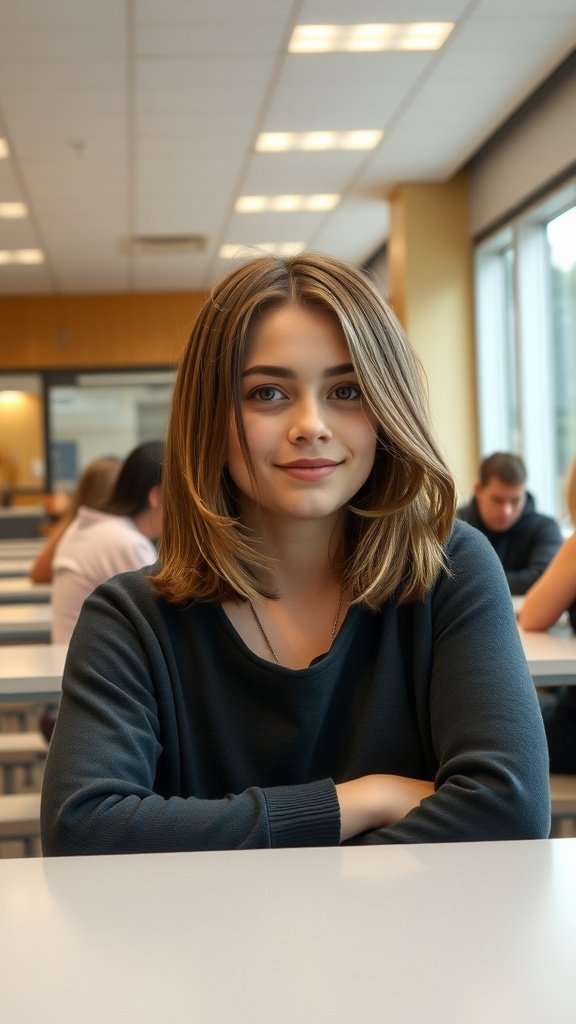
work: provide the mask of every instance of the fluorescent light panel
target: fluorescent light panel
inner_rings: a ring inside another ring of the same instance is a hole
[[[18,250],[0,250],[0,265],[19,264],[31,265],[44,262],[44,255],[42,251],[38,249],[22,249]]]
[[[375,148],[383,138],[383,131],[377,130],[354,130],[348,131],[276,132],[264,132],[259,135],[256,142],[256,151],[268,153],[277,152],[285,152],[291,150],[318,151],[338,149],[361,150],[367,150]]]
[[[363,52],[377,52],[389,50],[435,50],[441,47],[454,27],[454,22],[440,22],[436,23],[385,23],[342,25],[327,24],[321,25],[299,25],[295,27],[288,48],[290,53]]]
[[[305,249],[306,242],[264,242],[248,246],[239,243],[222,245],[219,250],[219,257],[226,260],[255,258],[259,255],[266,254],[289,257],[297,255]]]
[[[9,149],[7,141],[4,138],[0,137],[0,159],[8,158],[9,154]]]
[[[27,209],[24,203],[18,202],[0,202],[0,218],[9,219],[23,218],[27,216]]]
[[[287,195],[252,195],[242,196],[237,199],[235,206],[235,212],[242,213],[287,212],[295,212],[299,211],[316,212],[334,209],[340,200],[340,195],[334,194]]]

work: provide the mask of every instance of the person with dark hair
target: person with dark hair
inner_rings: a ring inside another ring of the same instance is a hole
[[[418,361],[380,292],[361,272],[327,256],[308,253],[287,260],[266,256],[239,267],[217,285],[200,312],[181,362],[172,401],[163,482],[163,523],[158,567],[109,580],[86,600],[69,648],[61,708],[45,770],[41,813],[43,850],[48,855],[233,849],[375,843],[412,843],[546,837],[550,818],[547,753],[543,725],[500,563],[482,535],[454,519],[455,486],[430,427]]]
[[[497,452],[481,461],[479,476],[471,501],[457,510],[458,517],[483,533],[491,543],[503,566],[511,594],[524,595],[544,571],[560,547],[562,534],[555,520],[536,511],[534,498],[526,489],[526,469],[523,460],[515,453]]]
[[[56,549],[53,561],[52,640],[57,643],[68,643],[84,601],[96,586],[116,574],[150,565],[157,560],[157,552],[154,543],[159,538],[161,523],[161,494],[163,442],[142,443],[129,454],[122,465],[108,502],[100,510],[81,504],[75,517],[63,535]]]

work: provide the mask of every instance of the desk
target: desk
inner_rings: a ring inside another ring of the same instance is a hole
[[[13,577],[7,577],[3,578],[0,572],[0,604],[15,603],[46,603],[50,601],[52,592],[52,588],[51,584],[35,584],[27,578]]]
[[[8,577],[12,578],[16,577],[25,578],[29,576],[30,569],[32,564],[32,560],[27,558],[17,559],[5,559],[0,555],[0,579]]]
[[[15,559],[25,558],[31,560],[35,558],[46,542],[46,538],[37,538],[39,539],[4,540],[0,540],[0,560]]]
[[[0,604],[0,643],[18,640],[29,640],[39,642],[50,640],[52,611],[50,604],[19,604]]]
[[[62,1024],[99,1024],[103,1021],[144,1024],[191,1019],[206,1024],[329,1024],[365,1021],[380,1024],[544,1024],[572,1024],[576,1017],[574,953],[576,946],[576,840],[372,847],[12,860],[0,861],[2,1018],[16,1024],[33,1024],[47,1017]]]
[[[536,684],[540,686],[551,685],[576,685],[576,636],[571,630],[564,628],[557,628],[544,632],[528,632],[519,628],[522,643],[532,676]]]
[[[36,539],[42,524],[46,522],[48,518],[45,509],[41,507],[23,505],[9,508],[0,508],[0,536],[2,540],[13,539]]]
[[[18,702],[26,700],[42,701],[58,699],[61,691],[61,684],[67,648],[67,644],[42,644],[20,645],[16,644],[0,646],[0,701]]]

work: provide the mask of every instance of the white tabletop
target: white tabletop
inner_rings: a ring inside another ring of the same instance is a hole
[[[555,628],[545,632],[529,632],[519,629],[523,647],[531,673],[537,685],[543,685],[547,683],[559,683],[563,685],[576,685],[576,635],[568,628]]]
[[[34,1024],[44,1019],[73,1024],[185,1022],[252,1024],[352,1024],[355,1020],[388,1024],[544,1024],[572,1024],[576,1018],[574,951],[576,947],[576,839],[546,841],[125,856],[0,861],[2,1017],[11,1024]]]
[[[10,604],[0,604],[0,642],[20,636],[24,638],[38,640],[50,640],[52,610],[50,604],[18,603]]]
[[[0,560],[25,558],[30,559],[35,558],[46,542],[45,536],[31,539],[14,539],[0,540]]]
[[[31,558],[7,559],[0,556],[0,578],[9,577],[28,577],[32,563]]]
[[[0,701],[18,701],[30,699],[40,700],[57,698],[60,694],[62,677],[67,648],[66,644],[15,644],[13,645],[0,645]]]
[[[30,603],[45,603],[50,601],[52,592],[52,584],[38,584],[34,583],[27,578],[17,577],[3,577],[0,573],[0,604],[21,602]]]

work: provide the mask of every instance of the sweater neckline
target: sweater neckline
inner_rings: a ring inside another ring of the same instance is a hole
[[[313,659],[309,665],[303,668],[295,669],[268,660],[260,656],[249,647],[228,617],[220,604],[214,604],[213,606],[220,623],[237,647],[252,661],[274,673],[287,674],[294,676],[300,676],[308,673],[315,674],[325,668],[337,655],[339,649],[351,630],[359,610],[358,606],[352,606],[348,608],[340,627],[329,650]]]

